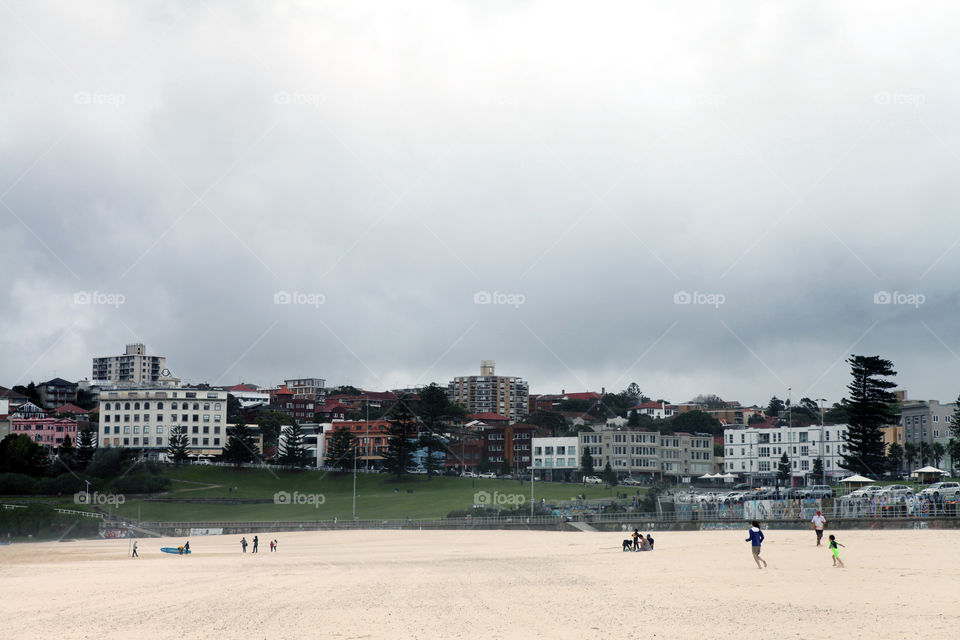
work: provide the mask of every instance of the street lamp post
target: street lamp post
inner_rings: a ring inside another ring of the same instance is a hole
[[[357,470],[357,454],[358,442],[355,442],[354,446],[353,483],[353,492],[352,511],[353,519],[356,520],[356,492]]]

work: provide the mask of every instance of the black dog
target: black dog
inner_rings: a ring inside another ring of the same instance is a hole
[[[633,551],[633,544],[632,540],[628,539],[624,539],[622,545],[622,550],[625,552],[629,551]]]

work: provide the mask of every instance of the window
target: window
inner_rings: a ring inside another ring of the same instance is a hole
[[[134,405],[134,410],[140,411],[140,404],[139,402],[135,402]]]
[[[104,416],[104,422],[109,423],[110,421],[110,416],[111,415],[107,414],[105,415]]]
[[[158,402],[157,405],[157,410],[163,410],[164,408],[164,403],[162,402]]]
[[[221,410],[221,403],[217,402],[218,403],[214,403],[214,410],[217,411]]]
[[[123,431],[125,434],[129,434],[130,432],[130,427],[128,426],[124,426]]]

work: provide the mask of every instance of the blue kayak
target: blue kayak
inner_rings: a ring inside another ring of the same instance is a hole
[[[186,554],[190,554],[192,550],[185,550],[181,552],[180,548],[174,547],[164,547],[160,549],[162,552],[167,553],[179,555]]]

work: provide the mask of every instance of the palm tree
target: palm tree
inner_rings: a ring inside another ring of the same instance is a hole
[[[921,442],[919,450],[920,462],[922,466],[926,466],[929,462],[932,453],[930,444],[926,442]]]
[[[909,470],[913,471],[914,461],[917,457],[917,448],[915,444],[908,442],[903,446],[904,452],[904,459],[908,462]]]
[[[932,456],[935,462],[935,466],[939,468],[940,463],[946,452],[946,450],[943,444],[939,442],[934,442],[931,449]]]

